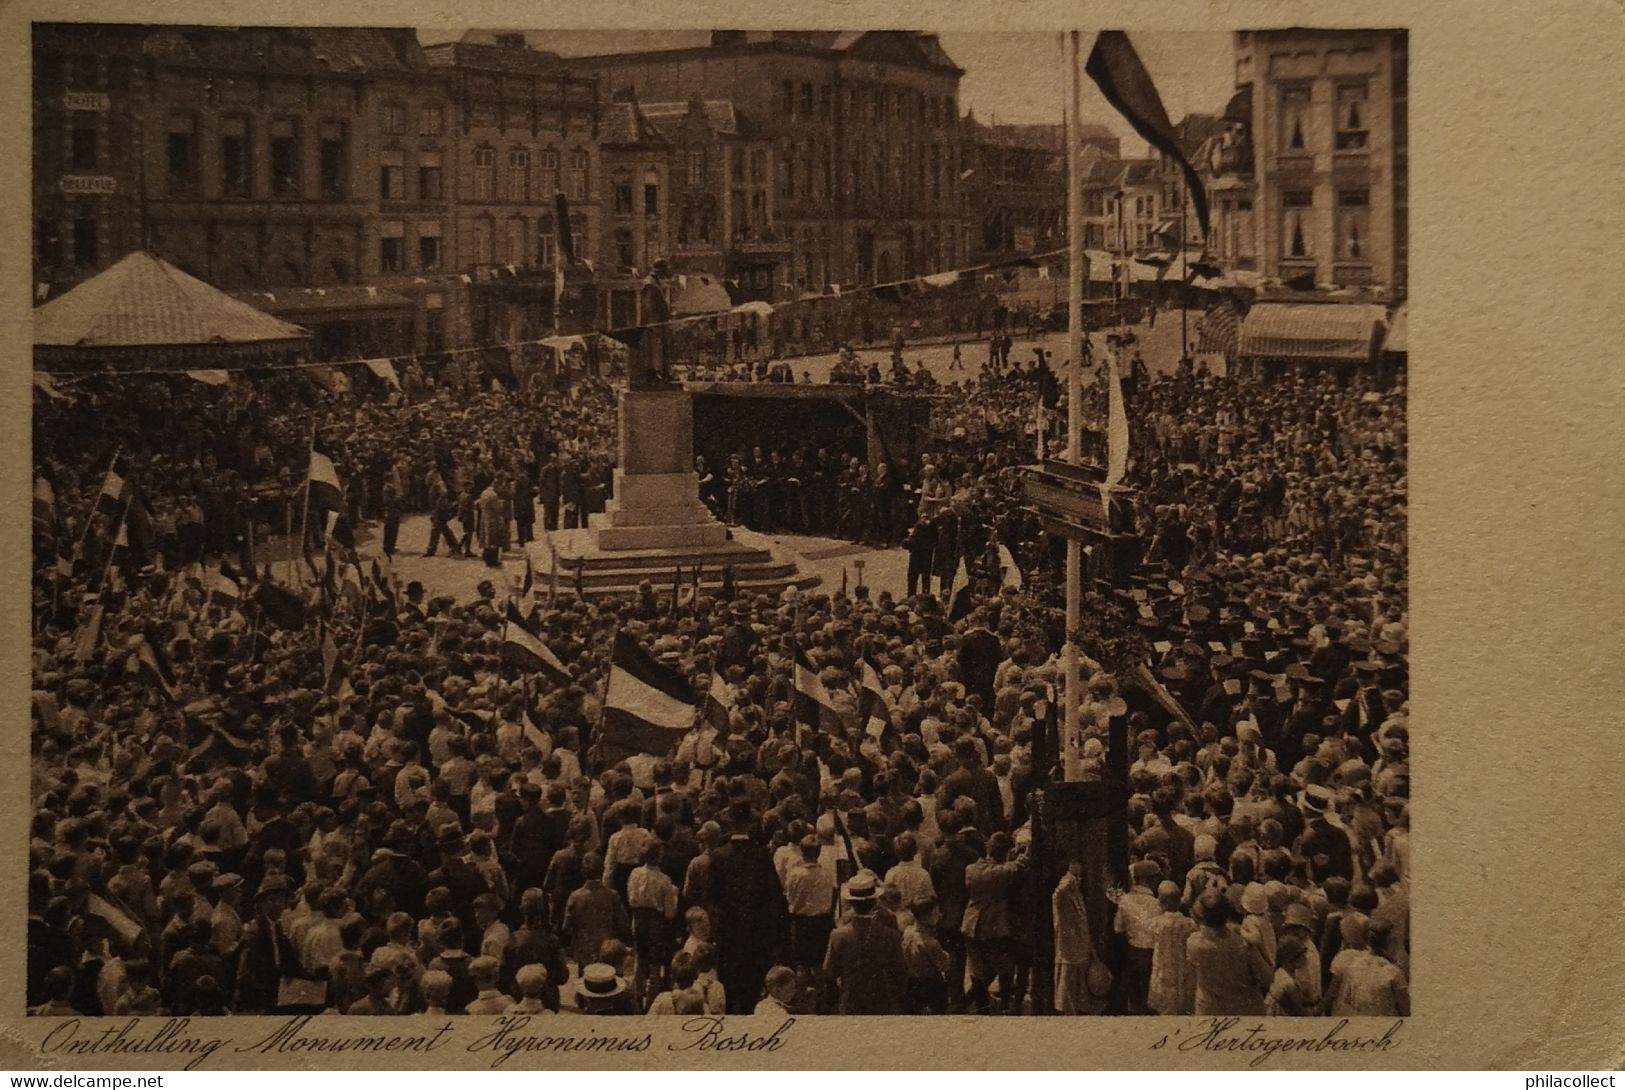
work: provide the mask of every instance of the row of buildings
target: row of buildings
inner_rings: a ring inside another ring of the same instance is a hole
[[[622,328],[644,319],[646,275],[669,273],[678,312],[752,300],[777,302],[1065,246],[1065,154],[1061,126],[989,126],[959,112],[960,70],[933,35],[908,32],[718,32],[696,47],[568,58],[546,50],[546,35],[474,32],[455,42],[423,45],[412,29],[250,28],[37,24],[34,29],[34,272],[40,298],[54,295],[138,247],[314,331],[323,357],[405,353],[539,336],[552,329]],[[1236,35],[1237,94],[1223,113],[1180,123],[1214,197],[1213,251],[1223,265],[1286,281],[1404,293],[1404,34],[1292,31]],[[1085,132],[1087,229],[1091,248],[1145,250],[1163,246],[1182,206],[1182,184],[1171,163],[1125,157],[1109,130]],[[559,193],[566,198],[572,251],[562,314],[553,313]]]

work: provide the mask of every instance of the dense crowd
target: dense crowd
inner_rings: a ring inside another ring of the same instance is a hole
[[[876,515],[874,469],[822,460],[823,483],[765,515],[911,549],[907,593],[742,594],[596,599],[483,584],[474,601],[435,596],[335,547],[359,586],[279,609],[254,565],[219,566],[242,549],[255,487],[296,495],[312,432],[341,470],[355,523],[416,509],[501,543],[526,500],[460,517],[441,493],[483,496],[504,480],[545,506],[550,472],[581,465],[579,503],[560,486],[559,525],[606,475],[614,415],[607,387],[489,391],[481,381],[404,377],[401,391],[320,392],[288,377],[223,388],[135,378],[36,408],[36,470],[51,480],[62,525],[36,551],[27,1002],[38,1013],[910,1013],[1408,1013],[1408,745],[1403,392],[1306,372],[1266,386],[1182,371],[1129,384],[1146,561],[1128,587],[1091,598],[1080,721],[1056,726],[1055,611],[1035,534],[1020,514],[1012,467],[1031,457],[1043,375],[1000,363],[946,412],[920,465],[898,468],[898,506]],[[1127,717],[1128,869],[1108,900],[1090,895],[1085,870],[1034,851],[1032,793],[1064,762],[1110,777],[1109,724]],[[612,755],[596,736],[615,635],[627,632],[721,706],[663,754]],[[103,569],[112,520],[92,523],[71,576],[58,572],[51,544],[76,539],[114,446],[158,523],[145,554]],[[526,616],[571,677],[553,682],[503,664],[503,632]],[[820,713],[798,696],[797,659],[807,661],[829,699]],[[1024,560],[1027,590],[1001,572],[1000,544]],[[969,598],[951,594],[960,557],[976,576]]]

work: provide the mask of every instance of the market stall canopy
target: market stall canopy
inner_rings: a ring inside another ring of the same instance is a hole
[[[680,282],[673,299],[672,316],[688,316],[728,311],[733,305],[724,284],[708,274],[699,273],[686,275]]]
[[[1310,304],[1259,303],[1251,309],[1241,326],[1240,353],[1245,356],[1347,361],[1369,360],[1379,341],[1386,313],[1381,306],[1337,303]]]
[[[67,369],[165,367],[182,370],[225,363],[238,354],[250,356],[300,348],[309,337],[305,329],[265,313],[226,294],[147,253],[136,250],[101,273],[33,312],[36,368],[48,370],[55,366]]]
[[[1383,345],[1383,351],[1393,353],[1408,354],[1408,305],[1402,303],[1392,315]]]
[[[774,306],[764,301],[757,300],[742,303],[732,308],[735,313],[756,315],[762,317],[771,316],[774,312]],[[815,294],[812,298],[818,298]]]

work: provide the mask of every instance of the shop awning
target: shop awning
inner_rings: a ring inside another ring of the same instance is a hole
[[[1395,311],[1390,320],[1382,351],[1401,354],[1408,354],[1408,305],[1402,304]]]
[[[1240,351],[1243,356],[1348,361],[1363,361],[1371,358],[1383,329],[1385,312],[1381,306],[1354,304],[1304,304],[1260,303],[1251,309],[1241,326]]]

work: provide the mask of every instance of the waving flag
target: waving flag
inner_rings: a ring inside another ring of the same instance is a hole
[[[106,474],[95,504],[95,509],[110,514],[116,513],[119,509],[125,486],[124,480],[111,466]]]
[[[572,679],[567,668],[539,637],[532,633],[514,605],[510,602],[507,608],[507,622],[500,651],[501,660],[523,671],[541,673],[558,686],[569,684]]]
[[[796,653],[794,667],[794,711],[797,721],[815,729],[838,733],[842,730],[841,718],[831,695],[800,649]]]
[[[688,681],[679,672],[660,663],[631,636],[623,631],[616,636],[600,728],[601,743],[612,751],[669,754],[694,724],[696,709]]]
[[[894,703],[890,693],[886,691],[882,679],[868,658],[860,659],[859,669],[860,713],[864,718],[883,718],[889,722]]]
[[[735,698],[732,689],[720,675],[713,674],[711,682],[703,704],[703,712],[706,719],[718,731],[719,735],[726,735],[730,727],[732,710],[735,706]]]
[[[969,614],[973,607],[972,589],[970,575],[963,556],[961,556],[952,581],[948,617],[950,623],[958,621]]]
[[[1017,564],[1008,547],[1001,542],[997,547],[1001,572],[1001,586],[1019,590],[1023,587],[1023,577]]]
[[[343,488],[333,463],[327,455],[312,449],[307,476],[310,506],[322,510],[339,511],[343,510]]]
[[[1106,374],[1108,389],[1108,461],[1106,474],[1102,489],[1102,498],[1109,511],[1109,491],[1122,480],[1126,471],[1129,438],[1126,412],[1117,362],[1117,353],[1109,353]]]
[[[1206,237],[1209,226],[1209,210],[1205,189],[1195,168],[1181,146],[1154,83],[1126,34],[1121,31],[1103,31],[1098,34],[1084,70],[1095,82],[1108,102],[1126,119],[1139,135],[1178,164],[1183,174],[1202,234]]]

